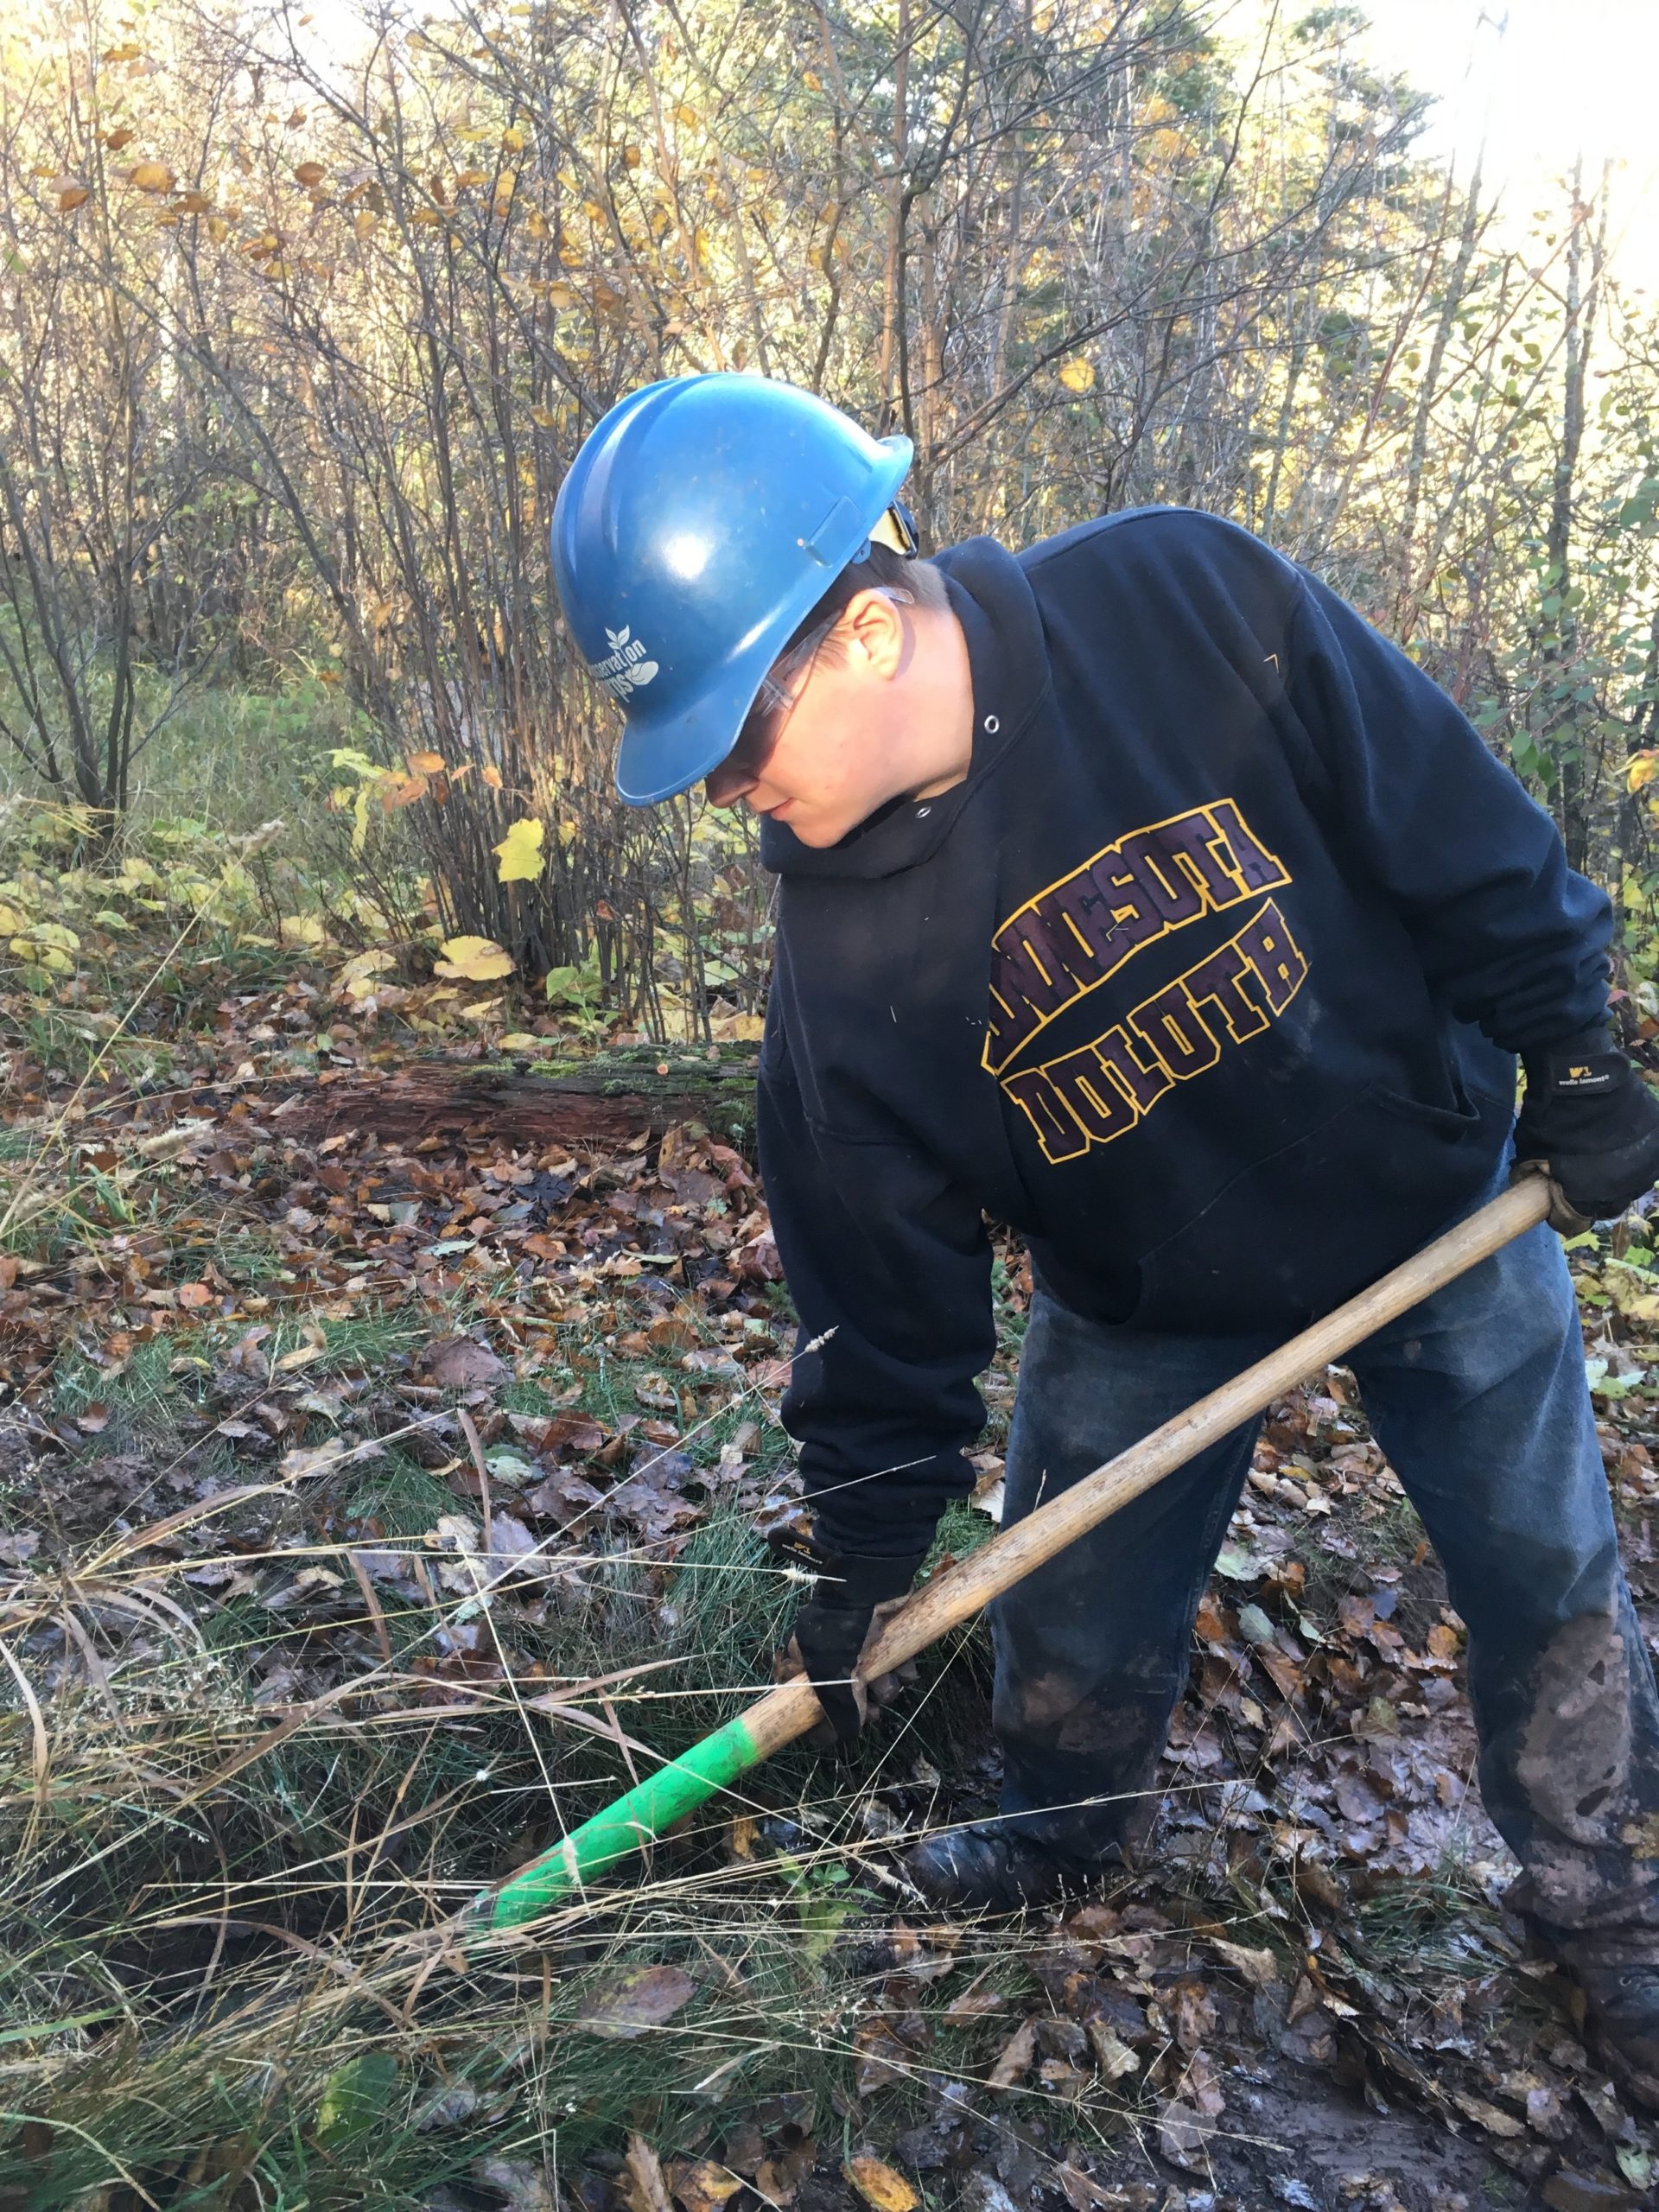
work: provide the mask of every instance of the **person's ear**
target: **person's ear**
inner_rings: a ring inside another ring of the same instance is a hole
[[[911,633],[904,607],[885,590],[873,588],[855,594],[844,613],[842,625],[849,659],[862,663],[873,677],[889,681],[901,671],[910,656]]]

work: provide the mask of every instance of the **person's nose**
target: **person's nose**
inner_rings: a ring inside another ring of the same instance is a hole
[[[752,772],[723,762],[705,778],[705,790],[709,803],[718,808],[731,808],[753,793],[757,783],[756,778]]]

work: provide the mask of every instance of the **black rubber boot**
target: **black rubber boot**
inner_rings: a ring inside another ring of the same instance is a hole
[[[1630,2101],[1649,2113],[1659,2113],[1659,1964],[1637,1961],[1611,1962],[1605,1940],[1586,1957],[1587,1945],[1572,1944],[1557,1950],[1557,1958],[1584,1998],[1584,2037]]]
[[[1083,1887],[1086,1873],[1074,1864],[1047,1853],[1032,1840],[993,1823],[961,1827],[926,1839],[911,1849],[905,1864],[911,1878],[931,1902],[944,1910],[967,1912],[1013,1913],[1052,1904],[1067,1891]]]

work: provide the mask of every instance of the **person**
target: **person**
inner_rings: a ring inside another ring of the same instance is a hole
[[[666,380],[629,396],[586,439],[561,489],[551,533],[556,587],[579,651],[626,713],[616,777],[624,800],[647,805],[694,787],[761,816],[760,859],[779,878],[774,971],[760,1060],[758,1124],[764,1188],[802,1336],[785,1404],[815,1532],[795,1643],[836,1731],[850,1739],[866,1711],[857,1662],[876,1609],[909,1589],[947,1501],[966,1494],[993,1339],[991,1220],[1024,1237],[1035,1283],[1007,1450],[1006,1520],[1014,1522],[1408,1255],[1500,1188],[1516,1161],[1548,1171],[1560,1223],[1617,1217],[1659,1178],[1659,1105],[1611,1036],[1608,899],[1569,867],[1554,826],[1430,677],[1313,575],[1225,519],[1163,506],[1106,515],[1015,553],[982,536],[922,560],[899,498],[911,453],[785,384],[721,374]],[[1659,1698],[1621,1567],[1568,1274],[1556,1236],[1541,1224],[1355,1349],[1351,1360],[1374,1432],[1427,1528],[1464,1623],[1484,1805],[1523,1869],[1516,1900],[1583,1991],[1591,2028],[1636,2095],[1659,2101]],[[1173,1474],[995,1604],[994,1720],[1004,1761],[1001,1817],[927,1839],[911,1853],[913,1878],[942,1906],[1007,1910],[1044,1902],[1144,1843],[1167,1720],[1185,1680],[1194,1611],[1251,1464],[1255,1422]]]

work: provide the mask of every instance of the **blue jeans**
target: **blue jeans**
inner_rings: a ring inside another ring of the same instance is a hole
[[[1468,1685],[1481,1745],[1480,1786],[1486,1809],[1525,1870],[1519,1902],[1548,1932],[1637,1931],[1659,1960],[1659,1698],[1623,1574],[1586,1378],[1576,1305],[1558,1240],[1540,1226],[1367,1340],[1349,1357],[1376,1436],[1425,1523],[1469,1634]],[[1087,1863],[1132,1848],[1148,1823],[1169,1715],[1186,1681],[1194,1612],[1249,1471],[1258,1423],[1251,1422],[1166,1479],[997,1601],[991,1614],[996,1659],[995,1726],[1005,1752],[1003,1813],[1060,1854]],[[1270,1338],[1152,1334],[1093,1323],[1039,1293],[1033,1306],[1008,1446],[1005,1510],[1010,1524],[1271,1349]]]

